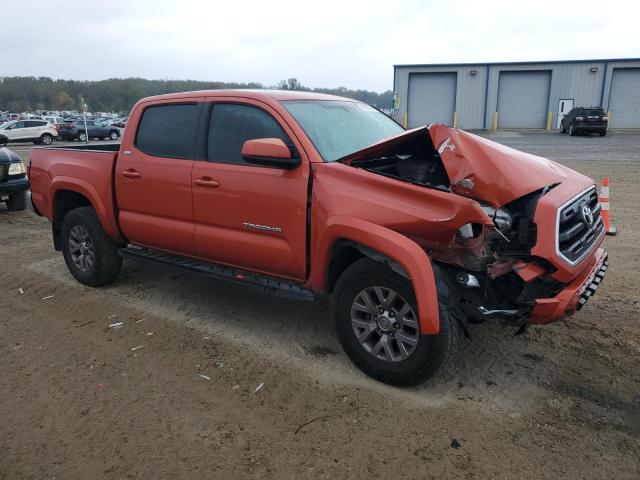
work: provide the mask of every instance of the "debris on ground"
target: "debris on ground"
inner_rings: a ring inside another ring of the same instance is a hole
[[[144,347],[144,345],[141,345],[134,347],[130,350],[133,351],[140,349]]]
[[[24,291],[22,287],[21,286],[18,290],[20,294],[24,294]]]
[[[253,393],[257,393],[258,392],[263,388],[264,384],[265,383],[260,383],[256,388]]]
[[[108,325],[108,328],[118,328],[124,325],[124,323],[122,322],[116,322]]]
[[[206,380],[210,380],[212,379],[208,376],[204,374],[199,374],[200,377]]]
[[[462,447],[461,443],[456,439],[453,439],[450,446],[451,448],[458,449]]]
[[[42,300],[45,300],[50,299],[54,297],[54,295],[50,295],[48,296],[42,297]]]

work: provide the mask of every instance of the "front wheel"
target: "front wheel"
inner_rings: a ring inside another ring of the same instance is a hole
[[[334,310],[337,336],[345,352],[357,367],[373,378],[392,385],[412,385],[430,379],[447,364],[454,354],[460,337],[460,327],[440,301],[440,333],[433,335],[423,335],[420,331],[417,305],[411,282],[385,265],[366,258],[353,263],[340,277],[334,292]]]
[[[92,207],[81,207],[71,210],[64,218],[61,235],[63,255],[68,268],[72,275],[81,283],[95,287],[113,282],[120,272],[122,260],[117,251],[117,245],[104,231]]]
[[[576,133],[574,129],[573,124],[570,124],[569,127],[569,135],[571,136],[575,136],[575,132]]]
[[[78,138],[79,138],[80,141],[85,142],[87,141],[87,137],[86,133],[82,132],[83,133],[80,133]]]
[[[9,198],[6,202],[7,208],[10,211],[21,211],[26,209],[27,203],[27,191],[22,191],[24,192],[15,193],[9,196]]]
[[[110,133],[109,138],[114,141],[118,139],[119,138],[119,134],[117,132],[113,131],[111,132]]]

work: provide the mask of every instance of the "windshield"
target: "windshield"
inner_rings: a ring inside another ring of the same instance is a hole
[[[332,162],[403,131],[402,127],[384,114],[370,106],[359,102],[332,100],[326,101],[322,100],[310,101],[289,100],[281,102],[300,125],[325,161]]]

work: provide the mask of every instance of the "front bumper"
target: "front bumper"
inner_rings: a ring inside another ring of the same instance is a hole
[[[0,196],[18,193],[29,189],[29,183],[28,179],[25,175],[24,177],[9,179],[0,183]]]
[[[537,324],[546,324],[558,320],[564,316],[571,315],[582,307],[595,292],[602,281],[608,266],[608,253],[602,248],[598,248],[580,274],[569,283],[553,298],[546,298],[536,299],[531,314],[530,323]]]

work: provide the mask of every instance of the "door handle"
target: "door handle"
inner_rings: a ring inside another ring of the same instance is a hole
[[[194,181],[195,185],[203,187],[215,188],[219,186],[219,182],[210,178],[205,176],[197,179]]]
[[[132,178],[132,179],[141,177],[141,174],[137,171],[134,169],[129,169],[122,172],[122,175],[128,178]]]

